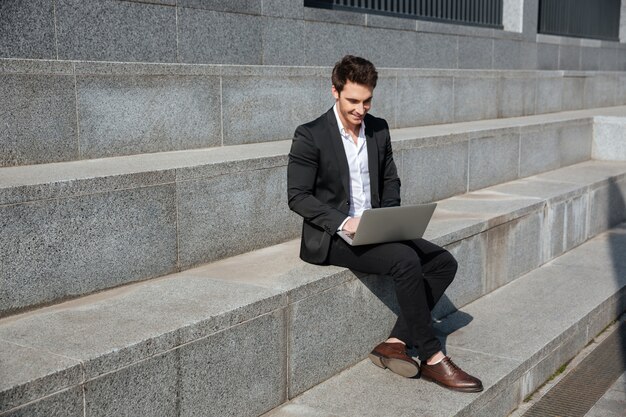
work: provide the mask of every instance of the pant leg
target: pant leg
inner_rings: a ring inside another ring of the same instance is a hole
[[[431,312],[453,280],[458,269],[458,263],[451,253],[445,249],[435,244],[424,239],[416,239],[416,240],[405,242],[415,249],[422,263],[423,274],[427,285],[427,293],[429,308]]]
[[[419,239],[414,241],[405,242],[415,250],[419,257],[422,264],[422,269],[425,282],[425,287],[426,295],[429,311],[433,309],[448,287],[453,280],[457,270],[458,264],[452,255],[446,250],[434,244],[423,239]],[[411,333],[410,325],[404,315],[400,314],[396,323],[391,333],[391,337],[395,337],[401,340],[405,340]],[[420,359],[426,359],[430,356],[424,356],[420,353]]]
[[[437,278],[437,274],[432,270],[436,265],[433,261],[446,251],[428,242],[397,242],[374,245],[368,245],[352,247],[335,235],[332,240],[328,260],[330,264],[341,266],[363,272],[389,276],[393,278],[395,290],[400,309],[399,325],[397,322],[399,339],[408,344],[416,346],[421,357],[426,358],[441,350],[441,346],[434,333],[432,326],[431,307],[442,295],[449,282],[445,283]],[[427,281],[420,256],[425,258],[426,269],[429,273],[428,279],[433,282]]]

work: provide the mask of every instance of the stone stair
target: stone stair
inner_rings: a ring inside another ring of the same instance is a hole
[[[46,307],[33,308],[43,302],[25,299],[19,315],[8,302],[0,326],[2,383],[0,397],[0,415],[142,415],[259,415],[293,398],[292,402],[274,412],[301,415],[355,415],[338,401],[328,410],[315,395],[338,383],[373,399],[365,385],[366,376],[392,382],[394,378],[360,362],[374,343],[384,338],[394,320],[395,301],[389,283],[377,276],[359,276],[345,269],[308,265],[297,259],[297,239],[252,251],[179,272],[110,289]],[[615,253],[588,256],[583,248],[603,246],[592,242],[575,248],[625,219],[626,162],[589,160],[594,148],[592,134],[594,117],[602,115],[619,120],[623,107],[515,119],[474,122],[391,132],[404,183],[404,202],[438,199],[440,203],[426,237],[452,251],[462,265],[457,279],[436,311],[450,353],[485,379],[487,390],[478,397],[462,397],[422,384],[430,396],[420,395],[402,411],[408,416],[423,408],[425,415],[449,415],[426,400],[434,396],[454,405],[457,415],[477,415],[485,410],[509,410],[623,310],[623,267]],[[251,178],[269,169],[284,173],[288,142],[244,145],[238,150],[251,149],[252,159],[232,148],[178,153],[128,157],[4,169],[13,184],[2,188],[5,198],[23,198],[3,206],[3,234],[20,221],[35,225],[37,217],[24,210],[45,204],[72,210],[70,203],[79,199],[94,184],[113,194],[131,190],[124,176],[149,182],[154,172],[179,180],[205,177],[228,181],[242,167],[260,163]],[[460,169],[459,184],[449,179],[445,198],[440,189],[408,180],[420,177],[413,170],[432,158],[432,169]],[[598,290],[583,287],[592,269],[614,264],[614,274],[598,273]],[[566,259],[579,263],[569,269],[576,278],[569,292],[567,276],[553,266]],[[50,239],[55,210],[46,207],[39,227],[50,227],[44,235]],[[58,287],[80,284],[76,293],[94,291],[78,275]],[[52,277],[54,258],[37,265],[43,277]],[[602,242],[618,239],[614,246],[622,249],[619,229],[597,239]],[[419,381],[394,381],[400,392],[414,388]],[[542,300],[536,314],[526,311],[530,301]],[[32,294],[14,286],[2,294]],[[111,213],[115,200],[107,196],[104,213]],[[505,312],[516,319],[509,327],[501,322]],[[64,196],[34,201],[38,196],[57,192]],[[350,392],[345,392],[342,401],[361,401]],[[592,296],[588,302],[578,303],[580,292]],[[30,254],[21,265],[25,268],[37,259]],[[466,150],[460,164],[454,156],[458,149]],[[42,280],[40,293],[46,294],[50,281]],[[122,255],[138,247],[113,248]],[[546,298],[557,290],[560,298],[549,303]],[[280,213],[280,198],[268,206]],[[257,215],[267,226],[280,223]],[[470,314],[476,320],[461,329]],[[155,218],[155,210],[149,210],[146,219]],[[517,159],[502,157],[512,150]],[[14,247],[3,242],[5,254]],[[105,244],[114,246],[118,240],[108,239]],[[159,189],[156,181],[144,187]],[[194,153],[202,162],[187,157]],[[260,191],[255,185],[247,193]],[[88,209],[85,203],[74,210]]]
[[[361,361],[373,345],[385,337],[395,318],[395,299],[388,281],[339,268],[308,265],[297,259],[300,219],[287,210],[285,175],[290,139],[295,126],[324,112],[331,104],[326,93],[330,68],[0,59],[0,144],[0,372],[0,416],[149,415],[257,416],[270,411],[279,415],[385,415],[370,403],[380,392],[370,388],[381,381],[413,401],[380,401],[403,415],[504,415],[623,310],[623,268],[604,243],[623,248],[621,227],[595,238],[625,220],[626,154],[622,141],[626,114],[626,75],[622,72],[381,68],[374,114],[389,119],[395,155],[403,185],[403,203],[440,202],[426,237],[453,252],[460,264],[459,276],[435,311],[448,351],[485,380],[487,390],[478,396],[459,396],[416,381],[397,380]],[[568,302],[589,291],[583,284],[588,265],[600,267],[598,292],[569,310]],[[566,258],[574,262],[573,292],[565,291],[558,264]],[[602,251],[598,263],[574,264],[590,251]],[[542,307],[531,315],[523,308],[539,299]],[[563,318],[543,327],[536,325],[547,316]],[[448,404],[442,409],[424,398],[440,398]],[[517,327],[535,331],[531,340],[516,331]],[[501,318],[507,314],[517,319],[503,329]],[[559,288],[559,299],[546,297]],[[321,397],[337,398],[325,405]]]
[[[441,339],[445,342],[447,354],[471,373],[481,376],[485,390],[478,394],[452,392],[420,379],[406,379],[376,367],[367,358],[296,397],[286,404],[264,415],[268,417],[411,416],[417,415],[431,417],[462,416],[481,417],[506,416],[541,385],[563,364],[567,363],[599,333],[626,309],[626,261],[623,255],[626,250],[626,223],[622,224],[598,236],[506,285],[452,313],[436,324]]]
[[[286,201],[285,169],[290,141],[269,142],[201,149],[2,168],[0,178],[0,196],[2,228],[0,244],[7,256],[4,261],[5,284],[0,291],[0,314],[5,315],[124,284],[177,272],[205,263],[283,242],[299,235],[300,220],[280,201]],[[403,184],[403,203],[413,204],[443,199],[503,182],[588,160],[592,157],[593,119],[598,116],[623,116],[626,108],[619,106],[522,117],[457,123],[393,130],[394,150]],[[609,142],[604,148],[614,148]],[[443,170],[447,175],[436,175]]]
[[[380,415],[504,416],[624,310],[626,215],[626,45],[616,42],[537,35],[537,0],[525,0],[521,27],[500,30],[303,7],[303,1],[277,0],[224,2],[203,0],[8,0],[0,8],[0,417],[109,416],[355,416]],[[434,312],[447,350],[459,363],[484,379],[486,390],[478,395],[458,395],[419,380],[402,380],[363,361],[371,347],[384,338],[395,320],[396,300],[388,280],[339,268],[309,265],[298,259],[300,219],[287,209],[285,171],[294,127],[318,116],[332,105],[329,89],[331,66],[344,53],[356,53],[369,58],[380,68],[373,113],[389,121],[404,203],[440,202],[426,237],[450,250],[460,262],[459,275]]]

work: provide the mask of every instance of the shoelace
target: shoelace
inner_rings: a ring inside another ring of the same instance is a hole
[[[461,368],[454,363],[451,359],[450,357],[445,357],[443,360],[444,362],[445,360],[452,369],[453,373],[456,373],[457,371],[461,371]]]

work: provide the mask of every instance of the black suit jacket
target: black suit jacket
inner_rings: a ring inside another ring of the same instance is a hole
[[[296,130],[289,155],[288,170],[288,202],[290,209],[304,217],[300,256],[305,261],[316,264],[325,264],[330,246],[331,238],[348,215],[350,186],[349,167],[333,108],[312,122],[299,126]],[[393,206],[400,206],[400,182],[393,158],[388,125],[386,121],[367,114],[364,119],[370,178],[371,202],[373,208]]]

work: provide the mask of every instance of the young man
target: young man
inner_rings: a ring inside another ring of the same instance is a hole
[[[464,372],[442,353],[440,343],[433,332],[431,311],[453,279],[457,269],[457,263],[449,252],[423,239],[352,247],[336,234],[340,229],[352,235],[357,230],[361,214],[365,209],[400,205],[400,183],[393,158],[387,121],[368,115],[378,74],[373,64],[365,59],[348,55],[335,65],[332,75],[332,92],[336,103],[327,113],[313,121],[297,127],[289,156],[288,171],[288,206],[304,218],[302,234],[300,257],[310,263],[335,265],[392,278],[400,309],[399,317],[388,339],[374,348],[370,355],[372,363],[406,377],[415,377],[419,371],[419,366],[407,353],[407,344],[416,347],[421,361],[421,376],[448,388],[460,391],[477,392],[482,390],[482,382]]]

